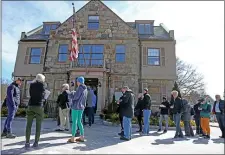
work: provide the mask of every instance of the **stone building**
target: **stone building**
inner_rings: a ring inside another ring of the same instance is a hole
[[[34,79],[36,73],[43,73],[46,77],[46,81],[51,92],[50,100],[56,100],[63,83],[74,81],[77,76],[84,76],[88,85],[94,86],[98,98],[97,109],[98,113],[109,103],[110,103],[115,92],[119,92],[121,87],[125,85],[129,86],[137,96],[146,86],[151,94],[153,105],[161,102],[162,96],[169,96],[171,90],[176,76],[176,63],[174,31],[166,29],[163,24],[155,27],[154,20],[136,20],[133,22],[126,22],[113,12],[113,11],[100,1],[90,1],[75,13],[76,21],[75,26],[79,35],[78,41],[79,47],[79,56],[77,61],[72,63],[68,59],[71,47],[71,30],[73,26],[73,15],[62,23],[58,22],[45,22],[39,27],[27,33],[21,32],[21,38],[18,44],[18,49],[14,73],[14,77],[23,77],[26,81],[22,88],[22,102],[26,103],[29,97],[29,82]]]

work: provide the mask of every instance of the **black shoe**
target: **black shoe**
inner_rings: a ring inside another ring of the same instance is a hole
[[[164,130],[163,133],[167,133],[167,130]]]
[[[128,141],[132,139],[128,139],[122,136],[121,135],[120,140],[123,140]]]
[[[183,135],[179,135],[179,138],[184,138],[184,136]]]
[[[30,143],[25,143],[25,147],[26,149],[30,148]]]
[[[203,138],[207,139],[210,139],[210,135],[207,135]]]
[[[124,136],[124,131],[121,131],[122,132],[117,134],[120,136]]]
[[[65,130],[62,129],[57,129],[54,131],[56,131],[60,132]]]
[[[69,131],[69,129],[65,129],[65,131]]]
[[[222,136],[218,136],[221,138],[225,138],[225,136],[223,134]]]
[[[11,133],[7,133],[6,138],[12,138],[12,139],[16,138],[16,135]]]
[[[192,137],[189,135],[185,135],[185,137]]]
[[[160,130],[159,128],[157,132],[161,132],[161,128]]]
[[[138,133],[142,132],[142,130],[137,130],[139,131],[135,131]]]
[[[178,138],[180,136],[176,135],[175,134],[174,138]]]
[[[2,138],[7,136],[7,132],[3,132],[1,135]]]
[[[33,147],[36,148],[39,146],[38,143],[39,142],[34,142]]]

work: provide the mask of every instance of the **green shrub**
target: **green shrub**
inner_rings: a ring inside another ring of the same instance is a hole
[[[113,97],[112,103],[109,104],[107,110],[107,114],[112,114],[117,112],[117,110],[118,106],[116,101],[115,98],[115,94]]]

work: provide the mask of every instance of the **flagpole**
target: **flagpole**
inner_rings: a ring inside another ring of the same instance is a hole
[[[72,3],[73,9],[73,24],[72,22],[73,26],[72,29],[76,28],[75,27],[75,10],[74,3]],[[70,69],[72,69],[73,65],[73,61],[70,61]],[[72,52],[72,47],[73,49],[72,45],[73,46],[71,42],[71,51],[70,52]],[[70,53],[70,54],[71,54],[72,53]]]

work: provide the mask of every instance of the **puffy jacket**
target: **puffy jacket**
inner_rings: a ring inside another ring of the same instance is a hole
[[[179,114],[183,112],[183,103],[181,98],[179,97],[178,97],[174,100],[172,100],[171,105],[172,106],[173,106],[172,110],[173,108],[173,114],[175,114],[179,113]]]
[[[151,110],[151,96],[148,94],[144,94],[143,103],[144,109],[148,109]]]
[[[12,107],[18,107],[20,104],[20,90],[18,84],[15,83],[17,82],[14,82],[10,84],[7,89],[7,96],[6,105]]]
[[[132,118],[134,115],[134,106],[135,98],[133,92],[131,90],[127,90],[123,95],[121,99],[122,101],[120,103],[120,108],[122,108],[123,112],[122,111],[123,115],[124,116],[130,118]]]
[[[69,107],[68,102],[69,104],[68,93],[67,91],[63,91],[58,97],[57,102],[59,106],[61,109],[65,109]]]

